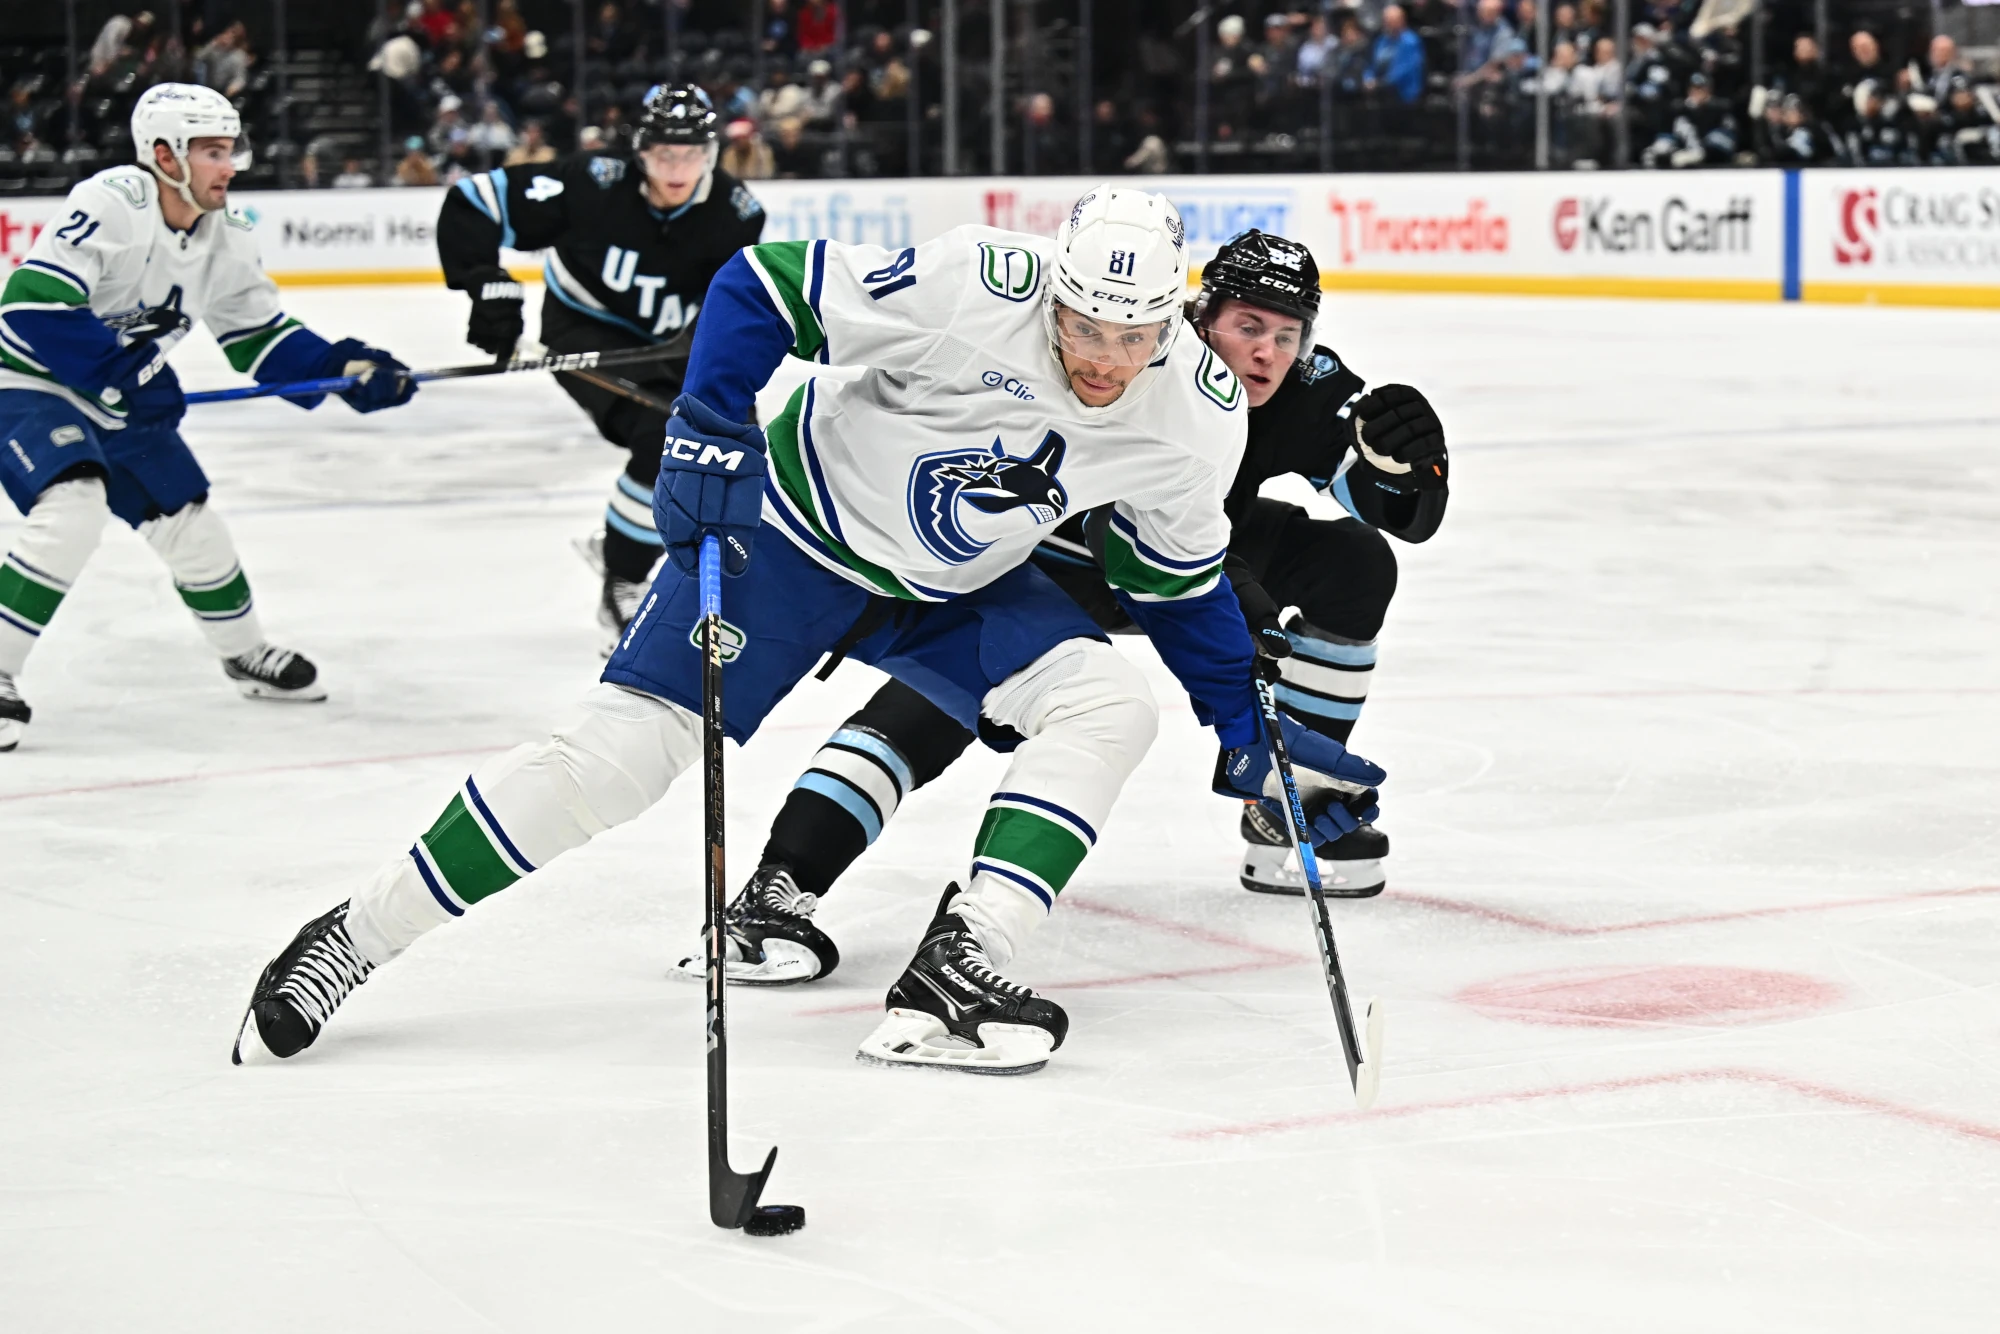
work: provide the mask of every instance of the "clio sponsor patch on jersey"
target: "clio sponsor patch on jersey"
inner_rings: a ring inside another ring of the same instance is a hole
[[[1033,401],[1035,396],[1026,382],[997,370],[987,370],[981,374],[981,383],[989,388],[1000,389],[1023,401]]]

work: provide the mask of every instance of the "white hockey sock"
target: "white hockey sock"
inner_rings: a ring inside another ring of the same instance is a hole
[[[206,502],[194,502],[169,515],[143,522],[138,529],[166,565],[181,598],[191,611],[214,650],[223,658],[234,658],[264,644],[263,633],[247,580],[242,572],[228,528]]]
[[[539,744],[523,745],[483,765],[471,775],[428,831],[405,854],[382,868],[350,901],[349,929],[362,953],[378,966],[398,954],[424,932],[447,921],[607,829],[634,818],[659,800],[675,777],[700,759],[701,718],[680,706],[601,683],[584,695],[580,715]]]
[[[950,908],[970,923],[996,965],[1007,963],[1041,922],[1093,844],[1125,781],[1149,748],[1157,729],[1157,710],[1142,675],[1107,644],[1076,639],[1059,646],[988,694],[983,706],[986,716],[1026,735],[988,806],[975,843],[969,883]]]
[[[52,485],[37,497],[12,548],[0,564],[0,674],[19,675],[28,655],[100,541],[108,511],[104,483],[91,477]]]

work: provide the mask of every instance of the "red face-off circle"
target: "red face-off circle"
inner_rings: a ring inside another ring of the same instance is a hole
[[[1492,1018],[1563,1026],[1738,1025],[1790,1018],[1826,1007],[1840,997],[1839,987],[1801,974],[1735,967],[1692,965],[1644,965],[1549,971],[1476,984],[1458,993],[1457,999]]]

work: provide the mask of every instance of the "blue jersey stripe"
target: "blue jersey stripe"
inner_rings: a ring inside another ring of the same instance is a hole
[[[1017,883],[1030,891],[1043,905],[1046,909],[1052,909],[1053,899],[1049,892],[1033,880],[1008,867],[982,859],[974,862],[972,868],[974,874],[984,871]]]
[[[1111,515],[1112,524],[1129,540],[1137,551],[1149,562],[1170,569],[1186,571],[1200,571],[1217,564],[1226,552],[1219,551],[1210,557],[1188,561],[1168,558],[1141,540],[1134,524],[1114,508]]]

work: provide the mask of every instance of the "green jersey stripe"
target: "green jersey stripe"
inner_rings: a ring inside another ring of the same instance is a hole
[[[1201,594],[1214,584],[1220,573],[1220,563],[1201,570],[1187,573],[1165,571],[1144,560],[1130,542],[1113,526],[1107,526],[1104,533],[1104,567],[1107,580],[1116,587],[1145,600],[1177,600]]]
[[[199,616],[211,619],[232,617],[240,614],[251,605],[252,595],[245,576],[239,567],[225,580],[213,585],[197,588],[176,584],[177,591],[185,604]]]
[[[84,305],[88,296],[73,283],[47,270],[22,266],[15,269],[0,292],[0,307],[28,304],[52,305],[70,307]]]
[[[812,491],[799,444],[799,429],[807,387],[802,386],[794,392],[783,411],[767,428],[768,457],[780,492],[797,516],[803,520],[816,538],[835,557],[883,594],[906,600],[922,600],[891,572],[860,557],[832,537],[812,500]]]
[[[1053,893],[1060,893],[1088,852],[1088,845],[1067,827],[1041,815],[1017,807],[989,806],[975,841],[974,859],[1005,863],[1022,869],[1049,886]]]
[[[444,812],[419,841],[437,871],[459,900],[470,905],[511,886],[519,877],[468,810],[462,792],[454,795]]]
[[[291,317],[277,327],[234,340],[223,345],[223,350],[233,369],[241,373],[253,373],[263,357],[276,342],[294,329],[301,327],[301,322]]]
[[[46,626],[63,600],[66,592],[35,579],[11,560],[0,564],[0,605],[19,619],[38,627]]]
[[[816,360],[826,340],[825,333],[806,296],[811,241],[761,243],[749,251],[750,259],[779,300],[790,321],[795,335],[793,355],[804,360]]]

